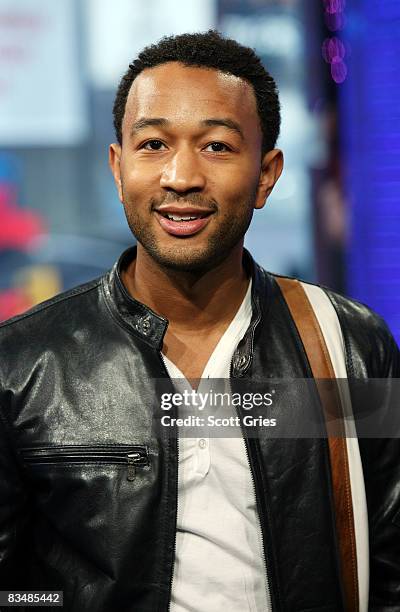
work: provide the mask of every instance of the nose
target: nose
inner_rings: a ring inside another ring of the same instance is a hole
[[[204,188],[206,180],[203,172],[201,171],[199,161],[193,151],[186,149],[177,152],[168,160],[163,169],[160,180],[160,186],[164,189],[183,193],[193,191],[200,191]]]

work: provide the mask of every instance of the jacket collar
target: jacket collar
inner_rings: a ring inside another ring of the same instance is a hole
[[[103,278],[103,287],[107,302],[118,322],[130,332],[139,337],[148,344],[157,350],[161,350],[164,336],[168,326],[168,320],[156,313],[147,306],[131,297],[123,285],[121,273],[136,256],[136,246],[125,251],[110,271]],[[255,329],[265,314],[269,304],[272,285],[272,280],[269,274],[255,262],[248,251],[244,249],[243,265],[252,279],[252,318],[248,330],[239,344],[232,361],[232,368],[234,376],[243,376],[251,365]]]

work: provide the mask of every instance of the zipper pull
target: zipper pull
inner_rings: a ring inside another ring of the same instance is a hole
[[[135,462],[139,457],[140,459],[140,454],[136,452],[135,453],[131,453],[127,454],[127,461],[128,465],[127,470],[127,480],[129,481],[133,481],[135,480],[136,472]]]

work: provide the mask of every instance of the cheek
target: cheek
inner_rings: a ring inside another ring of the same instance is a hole
[[[145,200],[152,195],[154,195],[154,189],[157,183],[149,172],[146,173],[146,169],[140,170],[138,167],[126,164],[126,166],[121,171],[121,180],[125,197],[129,199],[141,200]]]
[[[238,176],[238,173],[233,173],[230,177],[225,180],[223,186],[214,183],[210,190],[210,192],[217,202],[221,205],[225,204],[224,208],[228,210],[240,212],[244,204],[253,201],[256,197],[258,186],[258,177],[253,174],[250,181],[248,175],[245,181],[243,179],[243,175]]]
[[[145,185],[151,182],[157,181],[159,173],[159,170],[154,163],[142,163],[135,158],[135,156],[127,154],[123,159],[121,163],[121,173],[124,177],[125,182],[131,184],[132,186],[141,184]]]
[[[258,186],[260,174],[260,170],[259,166],[254,159],[246,156],[245,160],[238,160],[239,163],[228,168],[215,168],[211,173],[213,185],[217,189],[222,189],[233,197],[252,193]]]

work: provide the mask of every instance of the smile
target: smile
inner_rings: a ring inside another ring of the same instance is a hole
[[[165,213],[161,213],[164,217],[170,220],[180,222],[185,222],[195,220],[201,218],[205,218],[206,214],[193,215],[188,215],[182,216],[175,214]]]
[[[192,212],[184,214],[179,214],[176,212],[169,212],[160,210],[155,212],[159,223],[163,230],[170,235],[180,237],[193,236],[202,230],[208,223],[213,212]]]

